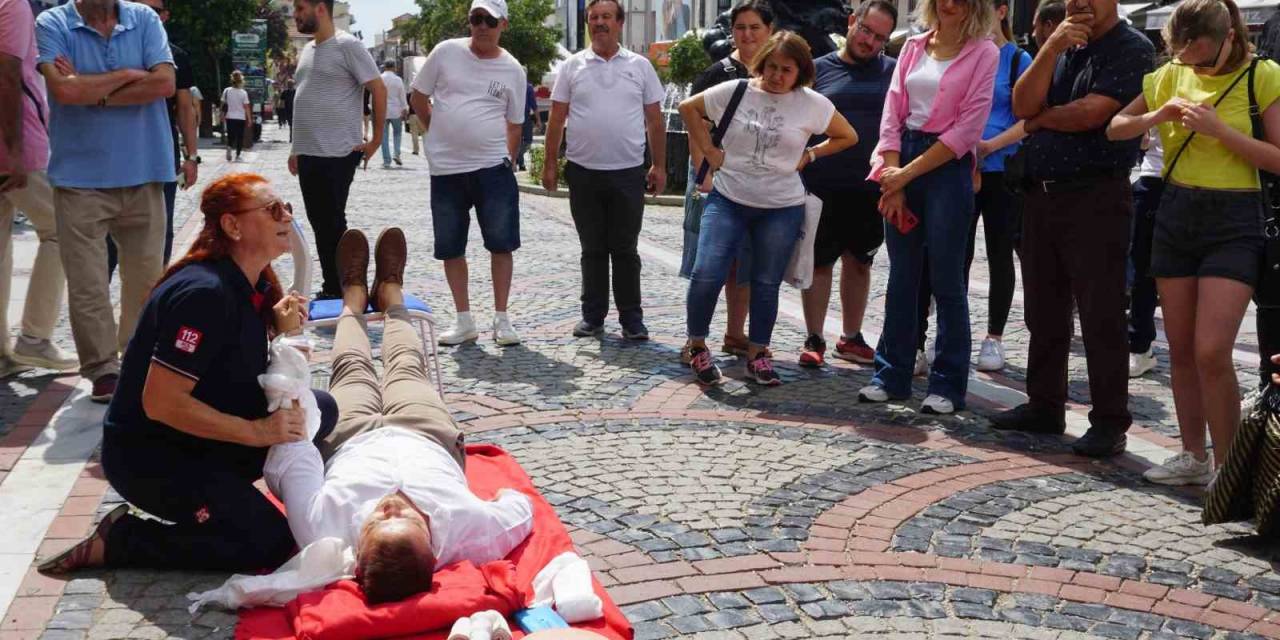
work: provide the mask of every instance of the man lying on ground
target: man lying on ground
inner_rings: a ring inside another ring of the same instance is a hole
[[[532,504],[526,496],[514,490],[502,490],[495,501],[483,501],[471,492],[466,482],[463,437],[427,376],[420,337],[411,325],[401,290],[407,251],[403,231],[390,227],[379,236],[375,250],[376,274],[372,291],[374,307],[386,313],[383,343],[384,378],[379,384],[363,319],[370,292],[366,283],[369,255],[368,239],[359,230],[347,230],[336,249],[345,305],[336,328],[331,389],[340,411],[336,428],[318,447],[274,447],[263,471],[269,488],[286,503],[289,524],[300,548],[326,536],[340,538],[356,550],[356,576],[370,604],[395,601],[430,589],[434,568],[466,559],[477,565],[504,558],[531,533],[533,522]]]

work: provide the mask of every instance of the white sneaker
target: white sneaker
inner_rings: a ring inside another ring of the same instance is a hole
[[[1157,361],[1153,352],[1153,348],[1149,348],[1145,353],[1129,353],[1128,377],[1133,378],[1139,377],[1156,367]]]
[[[1005,362],[1003,346],[1001,341],[991,338],[986,338],[981,345],[980,352],[978,357],[976,369],[983,372],[998,371],[1004,368]]]
[[[78,357],[68,356],[48,339],[31,342],[20,336],[15,342],[11,358],[18,363],[25,365],[62,372],[76,370],[79,365]]]
[[[1185,485],[1207,485],[1214,477],[1212,453],[1207,453],[1205,461],[1199,462],[1190,452],[1184,451],[1168,459],[1162,464],[1144,471],[1143,477],[1148,481],[1157,484],[1178,486]]]
[[[494,339],[499,346],[511,346],[520,344],[521,340],[508,318],[504,316],[502,317],[495,317],[493,328],[493,333]]]
[[[930,370],[930,365],[924,350],[919,350],[917,354],[913,371],[913,375],[916,377],[924,377],[928,375]]]
[[[946,415],[954,413],[955,409],[953,403],[949,400],[939,395],[931,394],[926,397],[922,403],[922,412],[925,413]]]
[[[439,336],[438,343],[444,346],[452,346],[476,340],[479,335],[473,320],[460,318],[455,321],[454,327]]]
[[[885,389],[878,385],[871,384],[863,387],[858,393],[858,397],[861,402],[867,402],[878,403],[888,401],[889,395]]]

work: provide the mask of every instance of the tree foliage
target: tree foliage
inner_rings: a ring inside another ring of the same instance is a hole
[[[545,25],[545,21],[554,11],[554,0],[508,0],[509,26],[501,38],[501,45],[528,69],[531,81],[535,81],[548,71],[557,54],[557,45],[561,36],[559,29]],[[416,0],[421,13],[406,30],[406,36],[419,42],[423,49],[428,51],[443,40],[470,35],[467,20],[470,0]]]
[[[288,24],[286,15],[269,0],[203,0],[199,2],[167,2],[171,17],[165,28],[174,42],[185,49],[191,57],[197,84],[208,94],[218,95],[228,81],[227,75],[231,69],[230,44],[232,32],[247,30],[254,19],[265,19],[267,23],[267,48],[269,57],[281,57],[288,53]]]
[[[690,31],[676,41],[668,51],[668,63],[667,74],[671,82],[683,85],[691,84],[712,62],[702,45],[699,37],[695,32]]]

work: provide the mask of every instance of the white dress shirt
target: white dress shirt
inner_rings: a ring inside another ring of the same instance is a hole
[[[440,445],[410,430],[387,426],[350,439],[324,466],[317,448],[309,442],[272,446],[263,472],[270,490],[284,500],[291,529],[301,549],[323,537],[337,537],[355,549],[362,525],[381,498],[400,490],[428,517],[432,548],[439,567],[466,559],[477,565],[503,558],[530,534],[534,522],[531,500],[519,491],[503,489],[494,501],[483,501],[470,491],[462,468]]]
[[[401,119],[409,107],[405,86],[403,80],[393,72],[389,70],[382,72],[381,77],[387,90],[386,109],[385,118],[390,119]]]

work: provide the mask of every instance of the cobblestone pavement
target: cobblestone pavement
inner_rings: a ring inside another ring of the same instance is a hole
[[[612,318],[602,339],[575,339],[568,333],[578,318],[578,247],[565,199],[522,195],[523,247],[518,253],[511,313],[524,344],[502,349],[487,334],[474,344],[439,349],[449,407],[475,442],[494,442],[515,454],[569,527],[581,552],[635,625],[637,638],[1215,638],[1280,637],[1280,585],[1274,543],[1254,538],[1247,523],[1208,527],[1199,524],[1199,493],[1144,485],[1141,457],[1092,462],[1069,454],[1069,439],[993,432],[986,421],[1022,389],[1027,338],[1018,299],[1005,336],[1011,365],[1001,374],[977,374],[968,411],[944,418],[919,414],[917,403],[859,406],[853,396],[871,370],[841,361],[816,371],[794,365],[803,336],[796,291],[785,288],[774,346],[784,386],[766,389],[746,383],[735,357],[718,358],[731,381],[715,390],[701,392],[676,358],[682,341],[684,281],[676,276],[681,218],[677,208],[650,207],[642,240],[645,301],[652,342],[625,343]],[[237,618],[220,610],[189,615],[184,594],[217,584],[225,575],[121,570],[81,573],[68,582],[27,573],[0,627],[0,638],[230,638]],[[358,171],[349,207],[351,224],[371,231],[393,223],[407,230],[412,258],[405,281],[435,307],[442,326],[452,322],[452,306],[438,262],[431,259],[426,164],[406,152],[406,169]],[[32,373],[4,382],[0,405],[0,480],[62,403],[76,380]],[[1159,458],[1178,446],[1164,352],[1155,372],[1131,384],[1136,423],[1130,442]],[[41,550],[55,550],[84,533],[118,501],[91,458],[44,537]],[[297,182],[285,172],[286,147],[271,127],[266,142],[231,166],[207,151],[202,182],[229,170],[261,171],[301,211]],[[472,307],[482,327],[491,319],[492,297],[478,231],[471,230]],[[970,300],[976,337],[985,326],[985,269],[980,241]],[[887,265],[883,256],[876,264],[866,328],[874,336],[881,324]],[[1070,364],[1072,400],[1088,403],[1084,362],[1078,345]],[[1236,350],[1241,381],[1249,380],[1254,354],[1251,319]],[[331,333],[318,332],[317,383],[326,381]],[[195,193],[179,197],[179,227],[194,209]],[[71,347],[64,321],[57,339]],[[712,334],[724,331],[720,314]]]

